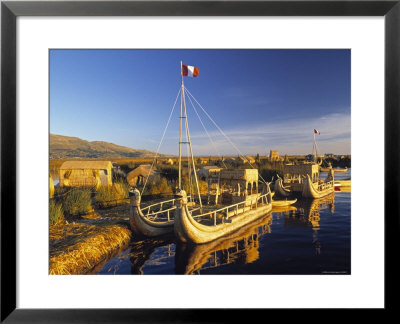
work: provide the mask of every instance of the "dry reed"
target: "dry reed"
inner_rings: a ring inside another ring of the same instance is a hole
[[[50,242],[49,275],[60,275],[83,274],[89,273],[97,264],[105,261],[113,256],[119,251],[130,243],[131,232],[126,226],[120,225],[90,225],[82,224],[55,225],[50,227]]]

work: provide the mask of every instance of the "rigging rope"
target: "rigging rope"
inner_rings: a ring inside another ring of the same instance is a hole
[[[205,110],[202,106],[191,93],[185,86],[185,89],[187,92],[199,106],[203,111],[206,115],[221,133],[229,142],[236,150],[240,156],[244,158],[250,166],[254,169],[256,169],[250,162],[240,151],[229,138],[216,123],[211,117]],[[259,176],[263,182],[267,185],[268,183],[267,181],[263,179],[263,178],[259,173]]]
[[[144,191],[148,180],[151,172],[153,168],[154,164],[159,152],[159,150],[163,141],[165,134],[169,124],[174,110],[180,93],[181,91],[181,87],[180,87],[177,95],[173,106],[171,111],[165,128],[161,139],[157,149],[156,154],[153,160],[152,164],[150,168],[144,184],[141,194],[142,196]]]
[[[188,171],[189,189],[190,201],[192,201],[192,170],[190,162],[190,154],[189,147],[187,144],[187,157]],[[186,133],[186,142],[188,142],[189,141]]]
[[[227,169],[227,167],[224,162],[216,147],[216,146],[208,132],[194,105],[190,96],[187,96],[197,116],[198,117],[201,124],[214,148],[218,156],[219,158],[220,156],[223,166],[224,164],[225,169]],[[188,91],[187,88],[186,90]]]

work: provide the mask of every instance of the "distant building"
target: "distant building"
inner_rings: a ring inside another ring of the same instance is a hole
[[[279,152],[276,150],[270,150],[270,154],[269,159],[271,162],[281,161],[283,159],[279,156]]]
[[[61,166],[59,170],[59,183],[60,187],[91,187],[112,186],[112,172],[113,166],[110,161],[65,161]]]

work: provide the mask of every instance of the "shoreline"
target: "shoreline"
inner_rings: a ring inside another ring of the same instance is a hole
[[[98,265],[108,260],[116,255],[130,244],[132,234],[128,224],[121,223],[115,224],[102,222],[97,224],[82,223],[66,224],[50,226],[49,231],[49,275],[60,275],[87,274],[94,271]]]

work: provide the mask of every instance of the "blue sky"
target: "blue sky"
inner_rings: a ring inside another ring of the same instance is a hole
[[[278,150],[283,154],[311,154],[314,127],[322,133],[317,138],[320,153],[350,154],[351,57],[350,50],[50,50],[50,133],[78,137],[90,141],[101,140],[138,149],[157,150],[181,84],[180,62],[198,67],[200,71],[198,78],[184,77],[185,86],[239,150],[243,154],[267,154],[271,148]],[[237,151],[213,124],[199,106],[194,105],[213,142],[210,141],[190,102],[186,99],[189,125],[194,155],[238,155]],[[177,102],[159,153],[178,154],[179,118],[179,101]]]

